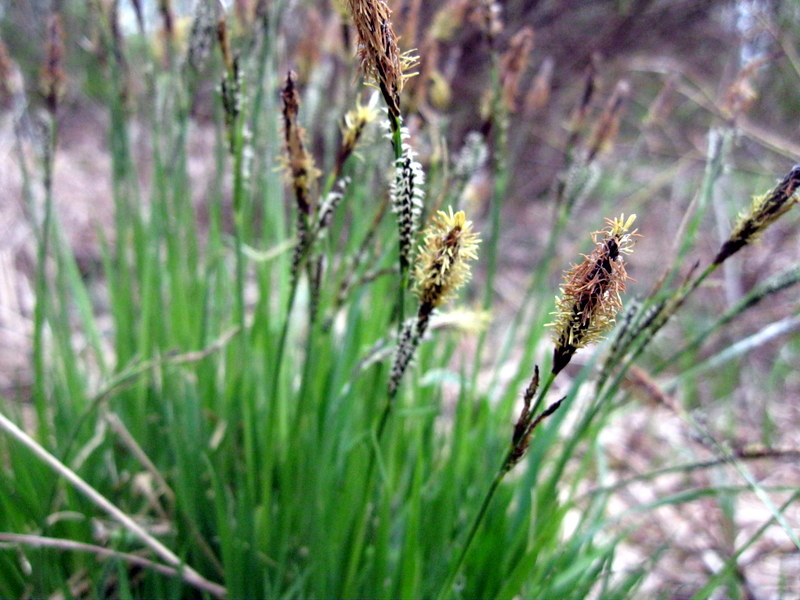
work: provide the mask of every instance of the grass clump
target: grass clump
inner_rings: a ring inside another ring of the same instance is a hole
[[[797,457],[797,449],[777,442],[781,428],[764,421],[761,436],[730,426],[719,414],[746,414],[738,395],[757,392],[785,411],[787,390],[774,382],[796,356],[795,317],[774,318],[767,307],[798,282],[797,265],[772,232],[787,232],[798,191],[797,166],[730,228],[728,210],[759,186],[736,142],[761,157],[759,172],[783,173],[787,165],[744,119],[755,102],[729,102],[724,113],[711,109],[692,71],[656,80],[646,69],[623,73],[609,92],[601,79],[613,69],[596,58],[571,71],[536,51],[539,31],[512,28],[495,2],[446,2],[441,7],[355,0],[332,7],[279,2],[199,3],[195,14],[180,15],[171,2],[133,3],[132,28],[125,28],[117,3],[67,4],[50,12],[39,66],[13,47],[0,47],[2,79],[33,256],[29,393],[4,393],[0,409],[0,596],[366,598],[636,597],[639,593],[673,594],[669,560],[683,543],[650,528],[665,510],[676,510],[685,526],[703,508],[717,518],[712,545],[720,566],[712,572],[687,568],[689,594],[743,596],[754,589],[740,557],[777,535],[799,547],[788,509],[798,500],[796,480],[763,481],[761,467]],[[77,105],[104,115],[112,221],[98,226],[95,276],[83,269],[62,214],[59,159],[70,151],[63,123]],[[708,149],[651,150],[697,130],[708,132]],[[556,151],[553,166],[521,165],[519,159],[545,139]],[[647,451],[635,453],[632,424],[643,415],[665,425],[663,432],[641,428]],[[681,94],[688,117],[672,129],[668,94]],[[773,340],[785,340],[779,365],[760,372]],[[761,516],[758,526],[731,538],[745,509]],[[481,57],[480,69],[452,71],[467,48]],[[740,335],[732,326],[751,315],[767,332]],[[621,215],[592,236],[593,248],[579,243],[604,214]],[[766,276],[757,282],[744,256],[765,256]],[[704,309],[736,284],[740,289],[716,315]],[[767,59],[737,74],[732,86],[741,91]],[[559,272],[580,251],[585,259],[565,272],[554,304]],[[748,367],[758,381],[714,369]],[[708,392],[732,383],[735,392],[719,398]],[[671,185],[679,207],[669,206],[663,187]],[[793,582],[765,583],[791,595]],[[667,430],[681,442],[663,446]],[[528,178],[541,190],[523,194]]]

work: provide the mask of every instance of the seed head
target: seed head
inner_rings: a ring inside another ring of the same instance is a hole
[[[596,157],[611,148],[618,131],[622,114],[629,99],[631,91],[630,85],[626,80],[622,80],[617,83],[602,112],[599,117],[588,145],[587,163],[592,161]]]
[[[515,112],[517,107],[516,102],[519,90],[519,83],[526,70],[534,42],[534,31],[529,27],[524,27],[511,38],[508,49],[501,59],[500,76],[503,100],[506,108],[509,112]]]
[[[344,163],[354,150],[362,134],[364,129],[368,124],[377,120],[380,115],[376,105],[378,97],[376,92],[370,99],[367,104],[363,104],[359,101],[354,109],[347,112],[344,118],[344,124],[342,128],[342,140],[337,161],[337,166],[340,170]]]
[[[614,322],[616,314],[622,305],[620,296],[625,290],[625,283],[628,278],[624,264],[624,255],[632,252],[636,230],[630,231],[637,215],[632,215],[626,219],[624,214],[615,219],[607,219],[607,228],[592,234],[596,246],[590,255],[585,255],[585,260],[565,273],[560,297],[556,301],[555,321],[552,325],[555,344],[552,372],[556,374],[564,368],[578,349],[601,338]]]
[[[405,78],[404,72],[412,68],[417,62],[415,57],[410,54],[401,55],[398,48],[397,39],[390,20],[391,10],[384,0],[348,0],[359,43],[358,50],[362,70],[366,77],[376,83],[380,89],[391,114],[397,121],[400,117],[400,109],[399,94],[402,90]]]
[[[403,142],[402,147],[402,155],[395,161],[394,178],[391,184],[390,195],[392,210],[396,214],[399,234],[400,262],[404,273],[408,266],[413,250],[413,243],[422,209],[424,194],[425,175],[421,165],[416,159],[416,154],[407,142]],[[403,139],[407,138],[408,134],[406,128],[401,128],[400,132]]]
[[[291,70],[287,75],[285,83],[281,91],[285,147],[285,162],[292,181],[299,211],[303,214],[310,215],[312,211],[312,198],[311,191],[320,174],[315,165],[313,157],[305,146],[304,140],[305,132],[298,122],[299,102],[299,95],[295,84],[296,76]]]
[[[415,282],[414,290],[423,306],[429,306],[430,310],[439,306],[456,292],[471,277],[469,261],[477,259],[477,247],[480,241],[477,234],[472,231],[472,222],[466,220],[465,212],[461,211],[454,214],[451,207],[448,212],[438,211],[424,235],[424,245],[420,247],[414,274]]]
[[[713,264],[720,264],[743,247],[756,240],[762,232],[800,201],[800,196],[797,192],[800,188],[800,165],[795,165],[782,181],[769,193],[755,198],[749,211],[741,215],[738,223],[727,240],[720,249]]]
[[[54,12],[48,17],[46,37],[46,53],[45,62],[42,68],[40,78],[40,86],[49,112],[55,114],[58,105],[66,89],[67,76],[63,68],[65,55],[64,42],[64,33],[60,15]]]

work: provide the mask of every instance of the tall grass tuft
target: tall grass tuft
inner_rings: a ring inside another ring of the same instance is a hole
[[[776,100],[779,81],[753,95],[759,73],[798,78],[790,37],[781,37],[783,64],[772,53],[740,69],[734,81],[711,84],[695,71],[646,61],[607,63],[587,52],[568,65],[546,23],[534,30],[514,3],[452,0],[435,7],[415,1],[197,3],[193,12],[164,0],[132,3],[128,24],[123,3],[61,3],[36,30],[37,47],[14,34],[16,7],[0,16],[0,135],[9,135],[12,206],[20,205],[18,256],[0,250],[0,269],[17,264],[12,289],[30,290],[30,298],[0,310],[0,331],[21,331],[28,379],[0,394],[0,597],[417,598],[796,597],[800,592],[786,556],[799,549],[795,515],[799,480],[784,464],[799,456],[789,437],[800,324],[790,292],[800,279],[793,240],[800,166],[770,185],[795,159],[793,142],[749,122],[747,113]],[[87,135],[101,176],[89,177],[74,154]],[[74,232],[73,210],[93,224],[87,247]],[[731,225],[735,213],[752,191],[771,188]],[[635,12],[619,14],[615,36],[638,22]],[[111,222],[92,221],[95,205],[113,208]],[[618,216],[585,239],[607,213]],[[670,565],[699,547],[679,571]]]

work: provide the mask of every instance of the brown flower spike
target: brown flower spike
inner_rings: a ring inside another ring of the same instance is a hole
[[[597,247],[580,263],[564,274],[564,283],[561,288],[562,296],[556,300],[555,322],[553,323],[555,344],[552,373],[557,374],[567,365],[577,350],[601,338],[604,332],[613,324],[616,314],[622,305],[620,296],[625,290],[625,283],[628,278],[624,263],[624,255],[632,252],[636,230],[630,231],[637,215],[626,217],[622,215],[616,219],[606,219],[608,227],[591,235]],[[597,239],[602,234],[602,239]]]
[[[400,118],[399,94],[403,87],[403,60],[398,49],[397,40],[390,20],[391,10],[384,0],[348,0],[354,24],[357,30],[359,43],[358,52],[364,74],[377,83],[386,102],[391,115],[396,119]]]

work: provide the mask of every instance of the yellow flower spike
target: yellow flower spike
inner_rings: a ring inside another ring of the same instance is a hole
[[[477,247],[480,242],[478,235],[472,231],[472,222],[467,220],[464,211],[454,213],[450,207],[448,212],[438,211],[424,235],[424,243],[420,248],[414,272],[415,285],[414,290],[420,300],[422,306],[430,307],[429,311],[445,302],[471,277],[468,261],[477,260]]]

